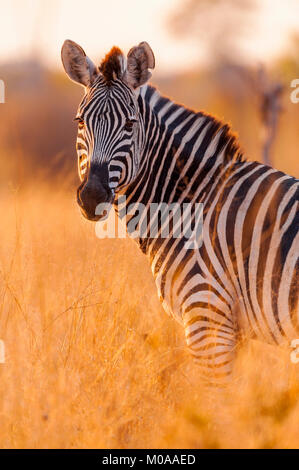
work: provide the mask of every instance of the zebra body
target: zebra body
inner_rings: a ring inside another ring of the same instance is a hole
[[[126,65],[121,52],[116,48],[106,57],[99,70],[90,65],[90,59],[85,58],[86,78],[81,63],[79,71],[74,72],[70,65],[73,54],[77,66],[81,52],[78,46],[68,40],[63,47],[62,57],[66,71],[72,79],[85,85],[87,91],[78,109],[79,128],[77,144],[81,182],[78,192],[78,202],[85,216],[92,220],[97,220],[96,207],[99,202],[113,203],[120,216],[129,223],[128,209],[142,203],[145,209],[140,222],[144,219],[148,222],[152,216],[150,209],[153,203],[202,205],[203,214],[202,243],[197,249],[185,249],[185,237],[149,237],[149,231],[135,240],[149,259],[161,302],[166,311],[184,326],[187,344],[204,374],[221,378],[231,372],[238,337],[242,334],[279,344],[297,337],[299,329],[298,293],[299,255],[299,181],[270,167],[244,159],[235,138],[228,127],[207,114],[194,112],[161,96],[155,88],[145,84],[154,65],[153,53],[145,42],[129,51]]]

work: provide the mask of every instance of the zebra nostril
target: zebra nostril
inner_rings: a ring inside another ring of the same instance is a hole
[[[83,213],[88,219],[95,220],[95,218],[100,218],[96,211],[97,207],[102,203],[106,203],[111,201],[111,191],[97,181],[97,185],[93,184],[95,182],[87,182],[79,187],[77,191],[77,198],[79,206],[83,209]],[[101,217],[108,215],[106,214],[101,214]]]
[[[77,196],[78,203],[82,210],[84,216],[91,220],[98,220],[99,218],[106,217],[107,214],[99,214],[95,211],[102,209],[102,211],[106,208],[102,207],[97,209],[97,207],[104,203],[109,205],[114,198],[114,194],[109,186],[108,181],[109,181],[108,166],[104,165],[99,166],[99,164],[91,163],[87,177],[80,185],[78,189]]]

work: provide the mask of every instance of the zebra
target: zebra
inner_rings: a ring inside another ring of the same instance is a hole
[[[129,204],[143,203],[147,217],[150,205],[156,202],[202,204],[202,243],[194,249],[184,249],[185,237],[151,237],[146,233],[134,239],[149,260],[161,302],[165,310],[183,326],[187,345],[203,377],[214,383],[222,382],[231,377],[240,338],[245,336],[278,345],[298,337],[299,325],[298,294],[299,254],[299,180],[256,161],[248,161],[239,146],[238,139],[229,126],[205,112],[195,112],[160,94],[156,88],[148,84],[156,60],[148,43],[142,42],[130,50],[126,58],[119,48],[113,47],[98,67],[86,55],[82,48],[71,40],[65,40],[61,52],[64,69],[71,80],[83,86],[85,91],[75,118],[78,122],[77,152],[80,183],[77,192],[77,201],[84,216],[91,221],[101,220],[105,214],[96,212],[98,205],[104,203],[115,207],[120,217],[124,217]],[[118,207],[119,199],[125,196],[125,202]]]

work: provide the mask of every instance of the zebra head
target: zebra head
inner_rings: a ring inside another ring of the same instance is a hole
[[[151,76],[148,68],[154,68],[155,62],[153,53],[149,45],[144,41],[130,50],[126,60],[120,49],[114,47],[98,67],[88,58],[82,48],[73,41],[67,40],[63,44],[61,56],[64,68],[70,79],[78,83],[84,87],[85,93],[75,118],[78,122],[77,150],[78,156],[78,170],[81,183],[77,191],[77,200],[84,216],[90,220],[98,220],[106,214],[96,211],[97,205],[105,203],[111,206],[116,192],[130,184],[135,178],[138,172],[144,137],[144,128],[137,101],[140,86],[144,85]]]

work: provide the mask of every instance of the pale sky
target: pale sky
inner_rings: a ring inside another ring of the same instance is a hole
[[[183,0],[16,0],[0,0],[0,62],[27,58],[35,52],[39,54],[47,64],[60,67],[60,50],[64,39],[69,38],[79,43],[97,64],[113,45],[117,45],[126,53],[131,46],[145,40],[150,44],[155,54],[157,67],[160,72],[175,71],[192,68],[194,61],[199,62],[205,58],[205,51],[198,41],[172,36],[167,26],[167,16],[185,1]],[[259,0],[260,11],[256,16],[254,34],[244,43],[244,52],[253,61],[267,60],[279,54],[286,47],[290,31],[296,28],[299,32],[299,0]]]

